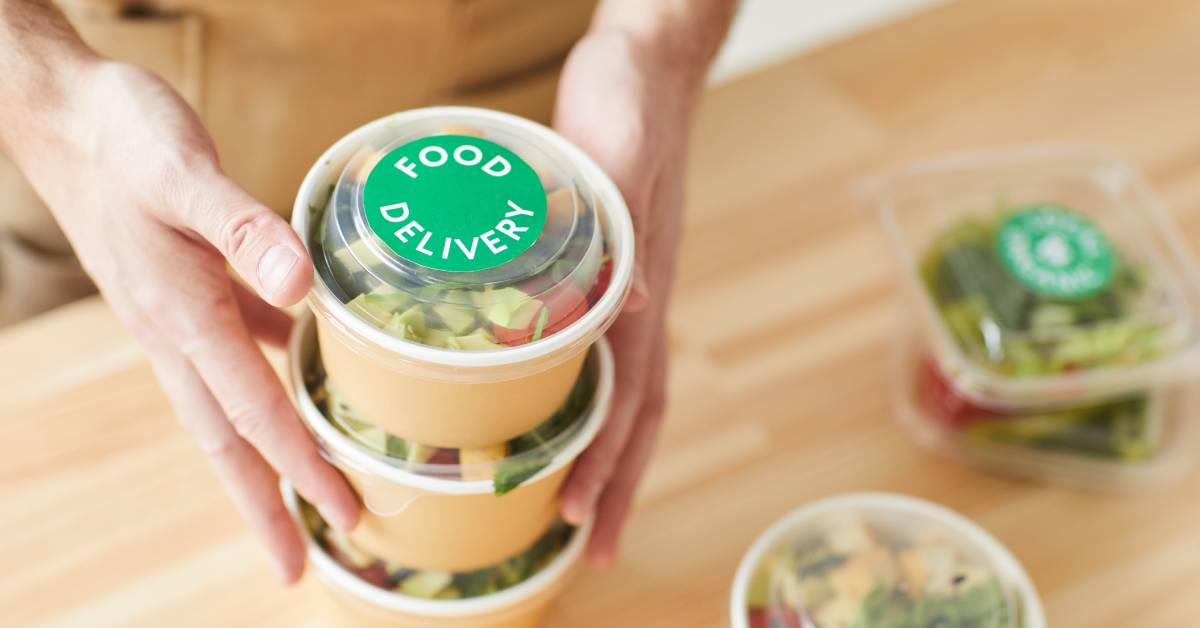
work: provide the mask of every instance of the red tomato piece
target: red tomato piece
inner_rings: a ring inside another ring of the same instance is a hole
[[[509,346],[517,346],[528,343],[532,339],[533,329],[515,329],[498,325],[492,325],[492,333],[496,340],[502,344]]]
[[[435,465],[451,465],[458,464],[458,455],[457,450],[438,448],[433,454],[428,461],[428,464]]]
[[[769,608],[754,608],[749,611],[748,616],[750,628],[803,628],[804,624],[798,612],[791,608],[783,607],[773,607]]]
[[[596,276],[595,282],[589,291],[587,299],[589,303],[593,305],[600,300],[607,290],[611,282],[611,278],[613,267],[613,262],[609,258],[601,267]]]
[[[974,420],[999,417],[1003,414],[972,401],[956,388],[941,371],[933,359],[925,356],[920,365],[917,384],[919,400],[926,412],[952,429],[961,429]]]
[[[545,301],[548,312],[547,323],[542,335],[544,337],[560,331],[581,318],[589,309],[587,297],[579,288],[572,284],[566,284],[547,296]]]
[[[357,575],[363,580],[379,588],[388,588],[387,584],[388,574],[385,565],[380,561],[376,561],[367,567],[356,570]]]
[[[527,328],[517,329],[496,325],[492,325],[492,332],[497,341],[508,346],[518,346],[533,341],[538,325],[545,311],[546,321],[540,337],[544,338],[563,329],[583,316],[589,309],[588,301],[582,290],[572,284],[565,284],[555,290],[542,296],[544,308],[535,315]]]

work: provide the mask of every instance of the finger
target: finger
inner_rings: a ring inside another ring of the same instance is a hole
[[[209,388],[218,400],[236,431],[262,453],[272,466],[294,483],[299,493],[315,505],[334,527],[348,531],[356,524],[359,510],[356,498],[343,477],[321,457],[311,436],[300,422],[277,377],[239,320],[226,320],[219,333],[213,328],[199,335],[200,341],[187,345],[185,351]]]
[[[180,209],[182,226],[197,232],[223,255],[243,279],[268,303],[280,307],[295,304],[311,287],[312,275],[311,262],[300,240],[291,228],[281,217],[254,199],[218,170],[207,176],[202,176],[192,186]]]
[[[278,479],[266,462],[236,434],[199,376],[184,357],[160,339],[154,337],[154,332],[141,325],[140,337],[145,339],[152,358],[152,365],[182,423],[200,444],[242,516],[266,546],[277,576],[285,585],[296,581],[303,572],[305,546],[278,493]]]
[[[344,478],[320,456],[316,444],[298,418],[278,378],[244,325],[230,281],[215,255],[208,264],[195,262],[188,293],[182,290],[172,296],[174,300],[157,304],[152,296],[148,302],[166,337],[192,364],[238,434],[256,448],[274,469],[292,481],[298,492],[317,507],[331,524],[342,530],[350,530],[356,524],[359,512],[357,499]],[[151,283],[167,281],[167,277],[153,277]]]
[[[652,347],[648,337],[649,327],[642,319],[644,314],[622,317],[608,334],[615,350],[617,379],[612,410],[609,419],[587,450],[580,456],[562,493],[561,509],[564,519],[574,524],[580,524],[591,515],[605,485],[612,475],[619,456],[633,427],[634,420],[642,404],[648,357],[642,347]]]
[[[623,312],[632,313],[636,313],[644,311],[651,304],[651,295],[643,266],[640,260],[635,263],[630,291],[622,310]]]
[[[238,307],[248,330],[255,338],[272,346],[286,348],[294,321],[289,314],[267,303],[239,283],[234,282],[234,293]]]
[[[664,414],[667,352],[665,339],[656,344],[654,356],[651,360],[645,399],[621,457],[621,462],[604,490],[596,509],[597,518],[588,549],[588,557],[594,564],[603,565],[611,563],[616,557],[619,538],[625,524],[637,486],[653,453]]]

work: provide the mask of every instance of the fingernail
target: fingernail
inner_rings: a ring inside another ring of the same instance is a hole
[[[595,553],[589,556],[589,563],[594,567],[604,569],[612,566],[615,557],[605,551],[604,553]]]
[[[348,533],[354,528],[354,519],[349,515],[342,512],[338,509],[329,507],[319,507],[318,509],[321,514],[323,519],[342,532]]]
[[[284,283],[299,260],[298,256],[287,245],[276,245],[267,251],[260,261],[258,268],[258,277],[261,287],[269,297],[279,292]]]
[[[649,300],[650,296],[650,289],[644,272],[641,266],[635,266],[632,283],[632,291],[641,297],[645,300]]]
[[[291,584],[292,578],[288,567],[282,559],[274,559],[270,561],[278,581],[284,586]]]
[[[564,504],[563,513],[565,519],[570,523],[574,525],[580,525],[590,516],[597,500],[602,487],[599,484],[588,487],[584,498],[580,500],[575,500]]]

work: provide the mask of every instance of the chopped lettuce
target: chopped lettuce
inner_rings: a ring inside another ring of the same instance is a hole
[[[458,469],[459,479],[470,481],[492,479],[495,495],[504,495],[524,483],[550,464],[567,443],[559,437],[584,421],[594,393],[592,379],[585,374],[579,378],[564,404],[552,416],[529,432],[494,446],[471,449],[448,449],[432,447],[393,435],[361,419],[330,386],[317,360],[306,375],[306,386],[313,402],[334,427],[361,445],[398,463],[409,464],[449,465]]]
[[[557,523],[531,547],[520,554],[491,567],[467,572],[451,572],[431,570],[414,570],[370,556],[353,545],[350,540],[327,525],[315,508],[302,500],[300,504],[302,519],[320,546],[343,567],[375,586],[422,599],[454,599],[479,597],[505,590],[523,582],[540,571],[562,552],[574,532],[573,528],[561,522]]]
[[[1112,280],[1103,290],[1080,299],[1055,298],[1038,292],[1014,277],[1004,265],[996,246],[996,231],[1007,212],[1001,210],[992,222],[968,217],[945,231],[931,245],[921,260],[921,273],[926,287],[937,307],[948,331],[969,358],[998,374],[1019,377],[1032,377],[1090,368],[1136,363],[1151,360],[1163,354],[1165,339],[1158,322],[1139,315],[1138,309],[1146,298],[1147,286],[1141,270],[1118,259]]]

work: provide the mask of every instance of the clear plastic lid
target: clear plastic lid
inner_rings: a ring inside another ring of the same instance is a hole
[[[1102,490],[1139,488],[1178,477],[1195,450],[1189,396],[1183,386],[1168,386],[1071,404],[1029,405],[1019,408],[986,406],[964,394],[940,368],[936,360],[911,337],[902,342],[897,361],[895,402],[899,419],[922,444],[959,460],[1009,474]]]
[[[1040,615],[1040,607],[1023,571],[1003,548],[982,530],[953,513],[929,503],[897,495],[864,494],[832,498],[803,508],[777,524],[761,538],[743,564],[747,580],[744,603],[745,622],[734,623],[752,628],[786,627],[799,628],[893,628],[898,626],[928,628],[1030,628],[1026,619]]]
[[[1179,360],[1194,360],[1198,340],[1195,314],[1198,302],[1196,268],[1138,175],[1119,161],[1084,147],[1050,146],[949,158],[918,164],[884,177],[870,189],[870,197],[906,267],[924,318],[923,331],[929,338],[940,367],[972,398],[994,404],[1081,399],[1155,385],[1182,375]]]
[[[372,586],[411,598],[440,601],[470,599],[491,595],[516,587],[536,576],[562,553],[576,533],[577,529],[561,521],[556,522],[528,549],[494,566],[467,572],[454,572],[412,569],[371,555],[353,544],[344,534],[329,526],[314,507],[299,499],[299,514],[308,532],[324,552],[344,569]]]
[[[532,343],[559,332],[585,315],[608,290],[613,271],[612,246],[598,195],[574,159],[553,142],[504,116],[459,108],[430,110],[429,115],[408,115],[404,122],[382,125],[364,139],[321,198],[312,199],[310,246],[320,281],[357,316],[393,336],[432,347],[468,351],[488,351]]]
[[[504,495],[549,467],[573,442],[580,438],[588,421],[597,410],[600,375],[596,355],[591,355],[564,405],[553,415],[533,430],[494,446],[466,449],[437,448],[395,436],[359,418],[330,385],[325,376],[318,353],[314,352],[305,369],[305,383],[310,399],[325,420],[362,452],[394,468],[425,477],[462,482],[491,481],[496,495]],[[341,459],[340,464],[352,464]]]

